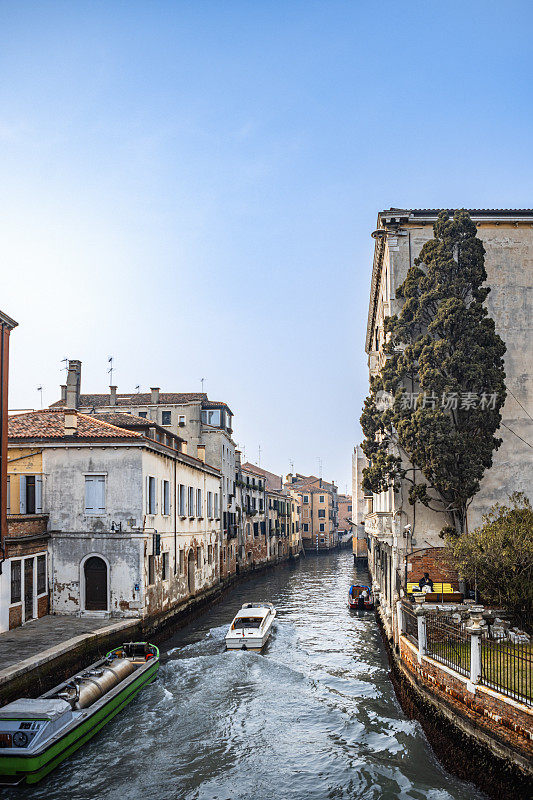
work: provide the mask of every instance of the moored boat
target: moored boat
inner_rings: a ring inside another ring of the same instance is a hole
[[[0,709],[0,785],[15,785],[25,782],[35,784],[91,738],[132,700],[143,687],[155,679],[159,665],[159,652],[157,647],[146,642],[129,642],[111,651],[103,658],[36,699],[25,698],[14,701]]]
[[[361,584],[355,584],[350,587],[348,594],[348,605],[350,609],[368,610],[374,607],[373,595],[370,586]]]
[[[225,638],[227,649],[247,649],[260,650],[269,638],[276,613],[275,607],[270,603],[245,603],[236,615]]]

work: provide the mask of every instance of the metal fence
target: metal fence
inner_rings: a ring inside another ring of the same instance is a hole
[[[403,604],[402,607],[404,619],[404,631],[407,638],[414,644],[418,645],[418,624],[416,614],[415,616],[414,611],[408,604]]]
[[[451,614],[436,612],[426,614],[426,648],[427,654],[451,668],[464,675],[470,675],[470,636],[466,631],[466,624],[464,620],[453,619]]]
[[[527,705],[533,705],[533,646],[527,641],[523,642],[483,638],[481,642],[481,683]]]

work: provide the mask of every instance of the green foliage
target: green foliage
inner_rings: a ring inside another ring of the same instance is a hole
[[[480,528],[460,536],[446,536],[446,542],[449,553],[459,572],[472,583],[477,582],[477,586],[484,600],[496,603],[516,612],[533,610],[533,510],[529,501],[522,493],[514,493],[510,498],[510,506],[495,504],[483,519],[484,523]]]
[[[361,422],[365,436],[363,449],[369,461],[363,480],[365,489],[379,492],[390,486],[397,487],[401,478],[410,482],[409,500],[446,512],[458,534],[465,529],[468,503],[478,490],[484,471],[492,465],[492,455],[502,442],[495,435],[501,420],[500,410],[506,397],[503,357],[506,349],[483,303],[491,289],[482,285],[486,280],[483,243],[477,238],[476,227],[465,210],[452,213],[442,210],[434,227],[434,238],[425,244],[396,294],[405,300],[401,312],[385,320],[385,362],[380,374],[373,378],[369,397],[365,401]],[[460,400],[466,393],[485,398],[484,407],[461,408]],[[386,409],[376,407],[376,398],[381,391],[389,392],[394,398],[393,407]],[[419,395],[415,404],[409,404],[406,393]],[[420,478],[413,478],[414,470],[405,470],[410,465],[417,468]],[[446,408],[441,399],[458,398]]]

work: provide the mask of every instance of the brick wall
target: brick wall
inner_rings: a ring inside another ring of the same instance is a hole
[[[11,536],[34,535],[43,534],[47,532],[48,519],[48,515],[9,515],[8,520],[7,537]]]
[[[488,733],[500,739],[508,741],[523,752],[530,758],[533,758],[533,709],[498,694],[478,685],[475,694],[468,691],[466,680],[450,674],[431,659],[424,657],[419,665],[417,655],[403,635],[400,639],[400,654],[401,662],[414,677],[428,690],[438,697],[445,698],[447,703],[472,719]]]
[[[450,583],[454,589],[459,590],[458,576],[456,571],[451,564],[448,558],[447,552],[445,548],[437,547],[433,547],[415,551],[407,556],[407,581],[416,583],[423,577],[425,572],[428,572],[431,579],[435,582],[446,582]]]
[[[22,604],[9,608],[9,629],[11,629],[22,625]]]
[[[38,609],[37,614],[38,618],[45,616],[49,613],[49,595],[45,595],[38,598],[37,603]]]

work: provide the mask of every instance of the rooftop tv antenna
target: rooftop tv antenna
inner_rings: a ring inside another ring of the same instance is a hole
[[[289,462],[291,475],[292,474],[294,473],[294,462],[292,459]]]
[[[201,388],[202,394],[204,391],[204,383],[206,380],[206,378],[201,378],[200,380],[201,384]]]
[[[110,367],[107,371],[110,376],[110,385],[113,385],[113,378],[114,364],[114,360],[113,356],[109,356],[111,357],[108,357],[108,362],[111,366]]]
[[[40,400],[41,408],[42,410],[43,404],[43,387],[44,386],[40,385],[36,387],[38,392],[40,393]]]
[[[63,363],[66,365],[61,369],[68,373],[68,367],[69,359],[70,358],[66,357],[60,361]]]
[[[322,478],[322,459],[321,457],[317,457],[318,464],[319,468],[319,477]]]
[[[258,448],[258,466],[262,465],[261,464],[261,445],[259,445]]]
[[[141,392],[140,391],[140,385],[137,385],[134,387],[137,393]]]

